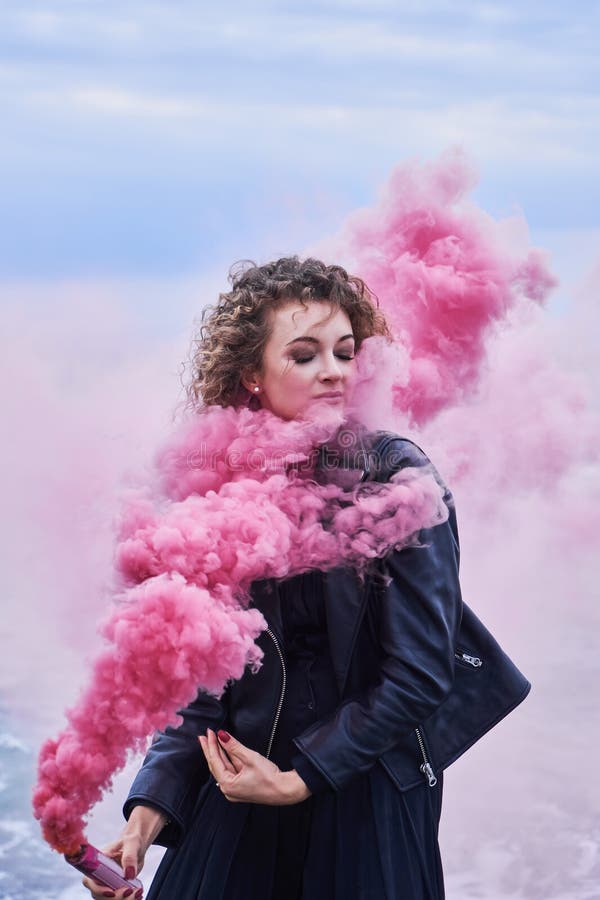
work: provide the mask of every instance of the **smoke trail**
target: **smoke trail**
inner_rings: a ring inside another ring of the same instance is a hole
[[[145,494],[132,496],[121,521],[116,561],[127,591],[100,630],[110,645],[96,660],[90,685],[68,716],[69,725],[56,740],[47,741],[40,752],[39,779],[34,795],[34,813],[41,820],[44,836],[55,849],[72,854],[83,841],[83,817],[108,785],[114,772],[125,764],[128,749],[140,750],[148,734],[176,720],[176,711],[193,700],[199,688],[219,696],[229,679],[239,679],[248,664],[254,671],[263,657],[254,640],[267,625],[259,611],[247,606],[247,591],[252,581],[347,563],[364,570],[368,560],[408,544],[419,530],[445,520],[448,512],[435,477],[422,469],[405,469],[387,483],[371,487],[367,496],[348,506],[348,494],[340,487],[286,475],[285,466],[306,457],[317,440],[323,442],[341,422],[283,422],[266,410],[255,412],[214,407],[184,427],[158,457],[158,476]],[[200,449],[207,455],[202,466],[190,467]]]

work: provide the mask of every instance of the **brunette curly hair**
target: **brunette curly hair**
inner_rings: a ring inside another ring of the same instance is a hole
[[[229,292],[219,294],[218,303],[203,309],[200,327],[192,340],[190,355],[191,378],[185,388],[189,406],[194,409],[202,405],[241,406],[251,402],[251,396],[240,380],[244,375],[261,369],[263,351],[270,334],[269,312],[290,301],[324,301],[344,310],[350,319],[357,353],[363,340],[375,334],[392,338],[376,297],[359,277],[350,275],[341,266],[329,265],[315,258],[300,259],[294,255],[258,266],[250,260],[239,261],[230,268],[229,277],[232,287]]]

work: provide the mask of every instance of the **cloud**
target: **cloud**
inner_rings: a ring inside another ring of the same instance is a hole
[[[568,98],[554,103],[552,109],[541,109],[531,97],[522,104],[510,103],[501,97],[479,101],[418,105],[400,95],[392,105],[375,101],[369,104],[320,102],[287,104],[275,100],[241,103],[237,100],[216,100],[209,94],[161,94],[154,91],[132,91],[119,86],[99,83],[72,88],[39,90],[26,93],[23,100],[40,113],[55,114],[64,120],[83,114],[100,129],[100,123],[93,118],[99,114],[122,124],[133,139],[137,120],[154,120],[158,129],[165,120],[170,123],[169,142],[177,135],[191,145],[219,147],[238,153],[235,137],[243,129],[255,129],[250,154],[275,150],[289,160],[303,156],[306,144],[317,139],[321,142],[321,159],[330,163],[339,158],[339,145],[330,143],[333,138],[345,141],[356,153],[361,144],[385,153],[386,148],[401,146],[406,154],[439,151],[450,144],[464,144],[480,159],[506,166],[511,163],[554,171],[584,166],[595,169],[598,163],[595,149],[600,139],[600,100],[592,97],[585,99]],[[290,133],[297,133],[297,141],[290,144]]]
[[[63,105],[71,103],[84,109],[116,116],[135,117],[143,117],[148,116],[161,119],[171,119],[175,117],[187,118],[191,116],[202,119],[215,114],[218,109],[217,103],[201,102],[200,98],[171,97],[167,96],[160,97],[153,93],[146,93],[100,87],[76,88],[61,97],[48,97],[48,101]],[[37,96],[44,103],[44,94]]]
[[[197,265],[199,245],[222,246],[236,226],[235,255],[246,231],[251,241],[275,219],[256,199],[296,190],[311,201],[334,185],[345,210],[362,202],[397,158],[432,156],[451,144],[465,145],[484,170],[486,205],[505,207],[517,200],[536,222],[594,225],[596,221],[600,108],[593,86],[599,65],[584,26],[595,18],[589,9],[575,26],[558,4],[535,4],[524,12],[514,4],[504,7],[517,21],[498,23],[499,5],[431,3],[421,14],[414,4],[353,4],[315,3],[301,10],[270,3],[205,10],[192,3],[107,6],[54,2],[40,6],[11,2],[4,11],[6,51],[0,81],[4,136],[0,153],[1,189],[7,209],[2,268],[10,273],[112,270],[140,271],[166,257],[165,267]]]
[[[561,73],[562,84],[583,66],[596,64],[593,44],[585,40],[585,33],[573,31],[567,15],[554,14],[541,6],[524,14],[520,9],[492,4],[431,4],[419,7],[393,4],[314,4],[301,12],[270,3],[253,7],[234,3],[222,11],[201,9],[189,4],[175,6],[158,3],[143,7],[132,2],[119,5],[109,17],[106,10],[58,3],[44,11],[21,4],[6,11],[6,35],[12,47],[30,61],[32,49],[43,59],[50,51],[54,60],[62,54],[64,63],[88,68],[101,59],[110,58],[125,71],[131,72],[125,54],[142,65],[143,78],[148,78],[147,62],[160,71],[177,71],[177,64],[194,62],[193,70],[180,68],[179,84],[205,70],[207,63],[225,69],[232,60],[259,63],[261,72],[270,64],[288,60],[307,64],[306,81],[311,84],[310,64],[323,64],[328,70],[331,63],[370,61],[382,68],[391,62],[396,69],[409,65],[413,79],[444,67],[445,78],[456,82],[456,75],[476,69],[479,80],[495,71],[505,84],[518,84],[519,75],[556,78],[557,68]],[[544,42],[531,41],[532,28],[543,28]],[[470,81],[468,89],[471,93],[477,86]]]

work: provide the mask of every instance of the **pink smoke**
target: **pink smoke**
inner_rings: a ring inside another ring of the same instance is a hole
[[[381,192],[378,204],[350,215],[339,235],[311,248],[311,253],[339,260],[365,279],[376,294],[397,339],[391,346],[380,338],[367,339],[360,353],[354,412],[376,428],[383,423],[422,442],[457,494],[467,493],[471,520],[480,523],[497,515],[499,498],[540,491],[558,492],[569,474],[584,466],[597,466],[600,453],[600,423],[594,404],[590,372],[576,372],[585,328],[591,333],[597,328],[591,309],[587,309],[587,324],[569,336],[561,319],[548,317],[542,306],[555,282],[541,250],[531,249],[512,222],[496,222],[467,199],[475,180],[473,170],[462,151],[451,151],[432,163],[399,165]],[[574,525],[589,537],[584,507],[595,505],[580,496]]]
[[[486,342],[495,326],[524,298],[541,304],[556,282],[549,270],[542,251],[507,248],[500,226],[481,210],[468,203],[465,197],[476,181],[472,168],[462,153],[455,151],[430,164],[399,166],[382,190],[378,204],[352,214],[337,239],[323,244],[332,259],[337,252],[377,295],[394,334],[406,355],[404,377],[390,385],[395,406],[414,425],[422,425],[441,410],[464,399],[476,389],[485,362]]]
[[[265,625],[257,610],[224,609],[214,602],[207,592],[186,584],[176,573],[151,579],[128,594],[126,603],[116,608],[100,631],[112,646],[96,659],[89,687],[68,715],[69,725],[56,740],[47,741],[40,752],[38,785],[34,794],[34,813],[41,821],[44,837],[55,849],[65,853],[74,852],[83,841],[84,816],[108,786],[112,773],[124,766],[128,749],[140,749],[150,732],[173,720],[175,711],[190,701],[200,685],[217,692],[230,677],[239,678],[247,663],[257,664],[260,652],[253,642]]]
[[[48,741],[41,749],[38,785],[34,794],[34,811],[50,844],[61,852],[74,852],[83,841],[83,818],[125,762],[128,749],[139,750],[148,734],[176,720],[176,710],[190,703],[200,688],[219,696],[228,680],[240,678],[247,664],[255,670],[263,656],[254,641],[266,625],[259,611],[247,606],[249,585],[255,580],[348,563],[361,572],[368,560],[409,543],[418,530],[442,522],[448,514],[435,478],[424,469],[405,469],[349,507],[344,489],[286,474],[286,465],[307,459],[316,439],[323,441],[340,422],[283,422],[266,410],[255,412],[214,407],[182,427],[157,457],[157,475],[144,496],[133,492],[121,518],[116,560],[125,591],[100,631],[111,646],[96,660],[90,685],[68,716],[69,725],[56,741]]]

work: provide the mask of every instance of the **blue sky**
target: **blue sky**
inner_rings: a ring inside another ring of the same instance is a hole
[[[33,280],[180,277],[242,257],[264,257],[296,250],[336,229],[347,212],[370,202],[394,165],[410,157],[432,158],[451,144],[462,144],[481,171],[477,200],[494,216],[524,210],[535,241],[551,247],[566,267],[577,252],[586,258],[600,242],[600,196],[599,4],[438,2],[315,2],[289,3],[113,2],[5,0],[0,18],[3,139],[0,145],[0,193],[3,209],[0,248],[0,280]]]

